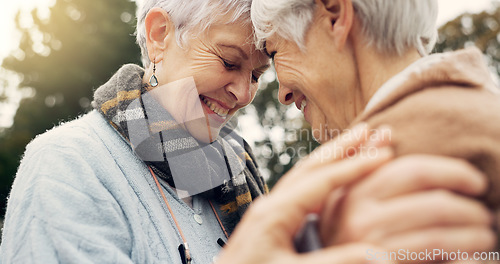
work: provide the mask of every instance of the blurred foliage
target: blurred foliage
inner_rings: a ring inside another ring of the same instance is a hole
[[[489,12],[484,12],[477,14],[464,14],[447,23],[440,28],[438,42],[435,48],[435,52],[443,52],[460,49],[472,46],[476,46],[485,54],[492,71],[500,75],[500,2],[496,2],[496,9]]]
[[[41,20],[36,9],[27,15],[32,17],[33,25],[27,28],[23,27],[21,22],[23,14],[19,13],[16,18],[17,27],[23,33],[19,49],[3,61],[2,67],[20,74],[22,82],[19,87],[30,87],[33,92],[31,96],[22,100],[14,118],[13,126],[2,133],[0,140],[0,208],[0,215],[4,214],[6,198],[26,144],[38,134],[42,133],[62,121],[71,119],[89,110],[93,90],[107,81],[123,63],[140,63],[140,52],[133,37],[135,21],[135,3],[125,0],[90,1],[86,0],[57,0],[54,6],[50,8],[50,19]]]

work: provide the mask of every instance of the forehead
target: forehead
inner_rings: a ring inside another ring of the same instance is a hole
[[[216,23],[210,26],[205,32],[208,39],[215,42],[230,42],[236,45],[237,44],[240,46],[253,46],[253,31],[251,25],[249,25],[237,22],[232,23]]]
[[[256,49],[253,30],[251,24],[243,23],[237,21],[232,23],[214,23],[205,33],[206,38],[205,39],[218,48],[229,50],[240,53],[244,59],[257,59],[260,64],[269,64],[267,57],[263,51]]]
[[[204,32],[213,33],[214,31],[217,33],[227,31],[226,33],[232,33],[235,35],[245,35],[253,37],[253,28],[250,17],[250,14],[245,13],[239,14],[239,16],[235,18],[235,14],[232,10],[224,14],[213,14],[214,16],[208,26],[204,29],[202,33]]]

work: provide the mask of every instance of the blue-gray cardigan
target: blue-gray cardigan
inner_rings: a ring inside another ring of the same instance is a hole
[[[178,247],[181,242],[177,229],[146,166],[135,155],[128,144],[105,120],[97,111],[92,112],[40,135],[29,144],[13,185],[8,204],[0,249],[1,263],[181,263]],[[181,201],[167,185],[162,182],[164,192],[187,239],[193,258],[193,263],[210,264],[220,249],[216,239],[225,237],[207,201],[199,197],[193,197],[193,209]],[[195,218],[196,213],[201,216],[202,222]]]

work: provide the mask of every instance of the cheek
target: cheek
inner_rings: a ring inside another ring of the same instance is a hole
[[[333,98],[331,97],[331,93],[334,89],[330,85],[325,77],[326,76],[332,76],[330,75],[326,75],[320,74],[316,71],[310,71],[305,74],[303,79],[302,79],[304,90],[305,95],[312,98],[316,103],[317,105],[321,105],[326,102],[330,104],[332,103]]]
[[[251,96],[251,100],[250,104],[254,99],[258,90],[258,85],[259,87],[258,83],[254,85],[251,85],[250,90]]]
[[[203,70],[197,70],[194,77],[196,82],[197,88],[200,94],[202,93],[213,92],[224,87],[227,82],[229,78],[227,71],[221,67],[212,66],[214,67],[208,67]]]

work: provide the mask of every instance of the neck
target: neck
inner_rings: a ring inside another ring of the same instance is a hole
[[[363,109],[378,89],[386,82],[416,61],[421,58],[417,50],[411,50],[402,55],[387,55],[378,53],[374,47],[368,47],[364,45],[356,50],[355,54],[359,76],[358,77],[360,87],[362,104],[363,104]]]

